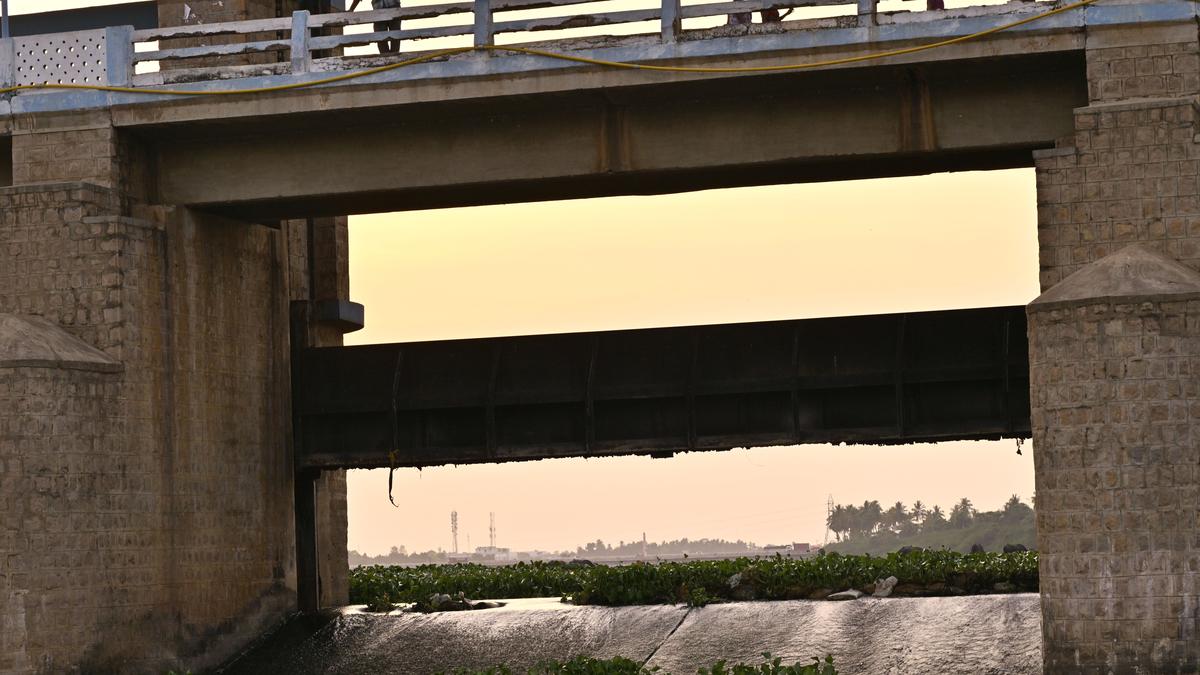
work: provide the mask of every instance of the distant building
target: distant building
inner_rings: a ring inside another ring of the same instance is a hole
[[[807,543],[793,543],[792,548],[793,552],[800,553],[808,553],[812,552],[812,548],[811,544]]]
[[[481,546],[476,548],[473,558],[494,561],[515,561],[518,557],[509,548],[505,548],[492,546]]]

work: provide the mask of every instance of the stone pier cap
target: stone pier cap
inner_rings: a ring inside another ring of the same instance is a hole
[[[120,372],[123,368],[122,364],[103,352],[71,335],[61,327],[41,317],[6,314],[0,314],[0,368],[51,368],[111,373]]]
[[[1183,296],[1193,295],[1200,299],[1200,273],[1159,252],[1140,244],[1131,244],[1078,270],[1028,304],[1028,311],[1034,312],[1123,300],[1153,301],[1167,298],[1178,300]]]

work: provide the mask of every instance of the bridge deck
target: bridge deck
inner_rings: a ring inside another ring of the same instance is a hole
[[[648,72],[521,54],[469,51],[379,72],[364,67],[396,65],[408,56],[330,56],[330,50],[378,36],[338,35],[343,23],[391,17],[369,12],[142,31],[112,28],[78,37],[93,40],[91,66],[106,84],[127,84],[121,91],[23,89],[0,103],[0,133],[29,133],[19,126],[26,113],[38,113],[39,127],[78,126],[91,113],[119,130],[157,171],[145,176],[147,202],[197,207],[255,221],[521,201],[672,192],[706,188],[1031,166],[1033,149],[1049,148],[1073,133],[1073,113],[1088,102],[1083,46],[1103,44],[1107,29],[1151,23],[1194,34],[1199,3],[1176,0],[1124,4],[1105,0],[1000,32],[928,51],[801,72]],[[859,57],[971,35],[1045,13],[1057,5],[1040,1],[955,10],[859,14],[781,23],[673,29],[640,35],[549,41],[540,45],[561,55],[654,65],[755,68]],[[478,40],[474,24],[419,26],[415,14],[447,12],[452,19],[546,4],[572,13],[556,21],[629,20],[630,15],[579,15],[581,4],[544,0],[482,0],[403,9],[401,37]],[[808,4],[819,0],[757,1],[679,6],[683,15]],[[546,21],[496,19],[481,40],[487,48],[505,25],[535,38]],[[249,66],[185,67],[188,60],[262,57]],[[18,81],[28,74],[0,48],[0,78]],[[671,1],[631,18],[659,27]],[[191,46],[232,34],[252,41],[230,45]],[[310,87],[273,90],[323,80],[334,73],[357,77]],[[156,73],[133,73],[138,61],[168,63]],[[220,95],[174,96],[161,93],[164,88]]]
[[[87,90],[24,89],[0,104],[0,115],[156,103],[178,99],[152,92],[166,89],[208,93],[257,90],[324,80],[332,74],[353,77],[319,86],[323,94],[400,82],[490,78],[562,70],[596,70],[597,66],[534,55],[470,50],[471,45],[487,49],[497,46],[497,34],[515,34],[514,42],[575,58],[683,67],[767,67],[849,57],[923,45],[987,31],[1044,13],[1067,3],[1015,0],[1006,4],[933,11],[877,13],[873,0],[760,0],[680,5],[679,0],[664,0],[648,9],[589,13],[590,0],[481,0],[389,10],[272,19],[144,30],[123,27],[15,38],[0,45],[0,83],[22,86],[65,84],[127,86],[139,93]],[[971,41],[886,59],[888,65],[1083,49],[1085,27],[1196,21],[1197,3],[1174,0],[1117,3],[1105,0]],[[468,51],[357,78],[370,69],[430,54],[430,50],[380,56],[342,55],[342,50],[391,36],[404,38],[404,44],[448,44]],[[842,16],[746,25],[712,25],[741,11],[846,7]],[[467,16],[453,24],[341,35],[344,28],[394,18],[398,26],[429,19],[453,19]],[[617,79],[623,84],[713,78],[711,73],[661,73],[624,70]],[[602,28],[611,24],[634,34],[538,39],[549,31],[574,27]],[[557,7],[566,11],[558,16],[500,20],[508,12],[525,17],[530,9]],[[87,59],[61,49],[59,43],[94,43]],[[259,56],[252,65],[211,65],[229,57]],[[875,62],[835,64],[838,68],[872,66]],[[651,36],[636,31],[647,24],[656,27]],[[231,114],[230,99],[222,96],[221,105]],[[708,27],[686,28],[698,18]],[[226,45],[229,35],[246,41]],[[511,93],[528,92],[527,86],[517,86]]]

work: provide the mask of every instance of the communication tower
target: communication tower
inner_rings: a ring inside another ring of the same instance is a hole
[[[828,545],[830,538],[830,529],[831,519],[835,506],[832,494],[828,494],[827,499],[827,507],[826,530],[823,545]]]
[[[456,510],[452,510],[451,515],[452,546],[452,552],[456,554],[459,552],[458,545],[458,515]]]
[[[490,520],[489,531],[490,545],[493,550],[496,546],[496,534],[495,515],[494,511],[489,513]]]

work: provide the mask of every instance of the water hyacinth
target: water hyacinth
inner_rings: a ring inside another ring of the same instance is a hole
[[[939,595],[992,593],[1001,588],[1011,591],[1038,591],[1037,552],[963,554],[950,551],[916,551],[879,557],[827,555],[796,559],[781,557],[629,564],[617,566],[581,565],[559,562],[526,562],[496,567],[475,564],[425,565],[416,567],[368,566],[355,568],[350,575],[350,602],[370,605],[381,608],[394,603],[413,603],[428,599],[433,594],[463,595],[474,599],[561,597],[574,603],[613,606],[643,604],[683,603],[698,606],[711,602],[735,600],[785,600],[810,598],[831,591],[869,588],[877,580],[895,576],[898,580],[895,595]]]

